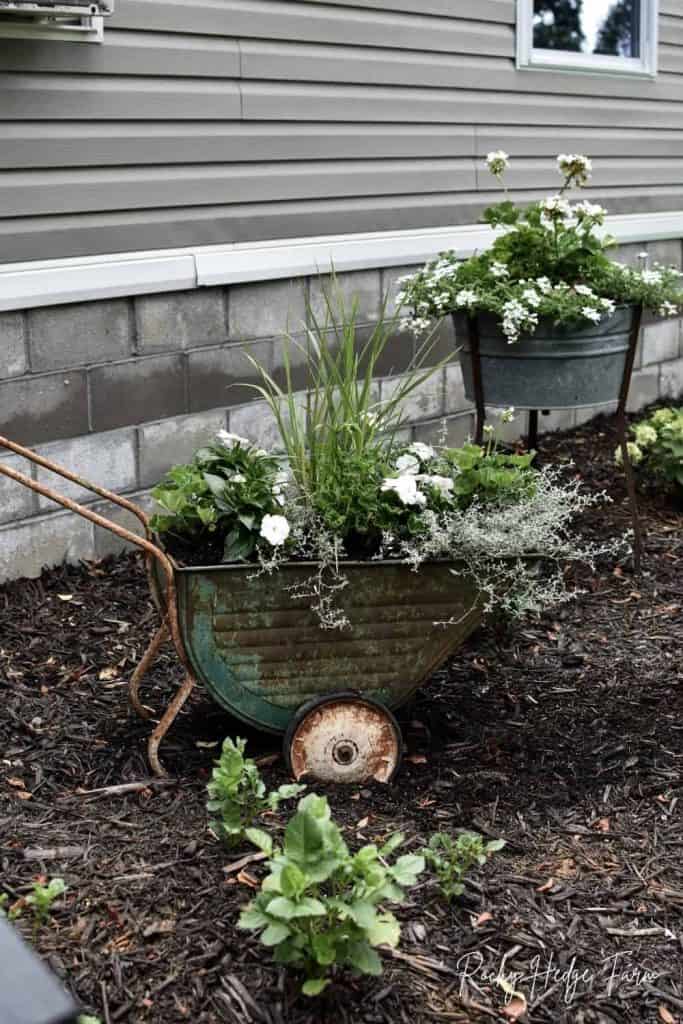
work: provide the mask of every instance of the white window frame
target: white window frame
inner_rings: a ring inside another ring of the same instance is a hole
[[[74,42],[102,43],[104,39],[104,19],[100,16],[82,16],[72,19],[44,18],[34,18],[23,20],[14,16],[0,19],[0,38],[60,40]]]
[[[609,55],[587,54],[533,47],[533,0],[517,0],[517,32],[516,61],[518,70],[564,71],[636,76],[646,78],[654,78],[657,73],[658,31],[658,0],[641,0],[641,56],[637,58],[618,57]]]

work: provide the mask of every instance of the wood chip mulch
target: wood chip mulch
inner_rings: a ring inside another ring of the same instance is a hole
[[[402,829],[414,851],[436,830],[470,828],[507,841],[504,851],[468,881],[465,895],[448,907],[426,877],[400,912],[404,936],[379,979],[342,978],[315,1002],[298,996],[296,980],[276,967],[255,939],[235,929],[238,912],[264,872],[247,847],[226,851],[208,831],[204,787],[223,736],[245,734],[270,786],[285,778],[277,741],[235,724],[201,692],[189,703],[161,750],[175,781],[151,785],[143,751],[149,727],[128,715],[125,686],[156,621],[137,556],[59,570],[0,588],[0,891],[19,901],[37,877],[64,877],[69,889],[36,939],[38,950],[87,1010],[107,1024],[265,1024],[525,1021],[558,1024],[683,1023],[683,830],[681,826],[683,751],[683,514],[667,498],[651,495],[640,504],[647,541],[643,574],[635,578],[626,560],[579,576],[585,594],[558,612],[508,628],[492,625],[479,631],[402,716],[409,753],[394,787],[324,788],[352,847]],[[629,527],[624,485],[611,460],[615,440],[613,420],[600,419],[574,432],[544,440],[541,454],[550,461],[574,460],[588,487],[608,490],[615,502],[586,520],[586,531],[614,536]],[[181,676],[170,650],[165,650],[145,689],[145,701],[160,708]],[[288,817],[286,807],[268,823],[278,833]],[[31,939],[28,915],[16,924]]]

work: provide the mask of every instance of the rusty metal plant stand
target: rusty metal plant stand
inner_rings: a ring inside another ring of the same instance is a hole
[[[157,656],[164,642],[172,640],[181,663],[186,671],[185,678],[148,739],[148,756],[151,768],[156,776],[167,775],[159,759],[159,745],[187,700],[196,683],[184,646],[179,625],[174,566],[170,558],[152,541],[148,518],[142,509],[130,501],[106,489],[92,483],[27,448],[0,436],[0,446],[64,478],[128,511],[139,520],[144,530],[142,537],[20,472],[0,463],[0,473],[9,478],[122,538],[145,552],[148,574],[151,578],[153,562],[157,562],[165,580],[164,605],[159,608],[162,621],[129,682],[128,692],[130,705],[139,716],[147,719],[153,715],[139,700],[139,689],[141,682]]]
[[[618,436],[627,488],[634,537],[633,548],[634,571],[640,574],[642,559],[643,537],[638,508],[634,474],[628,450],[626,408],[635,361],[636,350],[642,321],[643,307],[638,305],[635,309],[618,400],[616,415]],[[472,360],[472,380],[475,398],[476,417],[475,436],[475,443],[481,444],[483,439],[483,429],[486,418],[486,412],[481,363],[481,354],[478,322],[474,315],[467,318],[470,348]],[[530,409],[528,415],[527,447],[531,450],[537,448],[538,440],[538,409]]]

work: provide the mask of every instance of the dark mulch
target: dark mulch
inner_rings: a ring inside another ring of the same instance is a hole
[[[2,888],[18,899],[37,875],[64,876],[70,890],[37,940],[38,949],[85,1005],[108,1022],[164,1023],[395,1022],[500,1020],[508,997],[496,975],[504,974],[530,1003],[526,1020],[542,1022],[667,1022],[683,1020],[683,839],[679,800],[683,762],[683,541],[681,512],[654,496],[641,505],[647,537],[644,575],[634,577],[625,563],[582,578],[587,594],[560,613],[507,630],[491,627],[479,631],[418,699],[405,724],[410,752],[394,788],[330,789],[331,804],[352,845],[403,829],[415,849],[436,829],[470,827],[507,840],[507,848],[468,884],[465,896],[449,908],[426,881],[401,913],[405,931],[399,953],[387,955],[381,980],[344,979],[316,1004],[297,997],[295,984],[273,965],[257,942],[234,928],[239,906],[248,899],[261,865],[231,868],[242,853],[223,850],[207,830],[204,788],[219,742],[226,733],[245,734],[202,694],[197,695],[166,741],[163,752],[176,784],[103,797],[92,790],[148,778],[144,749],[147,728],[126,712],[125,684],[156,622],[137,558],[56,571],[0,590],[0,683],[3,688],[0,830]],[[593,517],[588,528],[614,535],[629,526],[622,479],[613,470],[614,423],[605,420],[543,444],[547,459],[574,459],[588,486],[610,491],[615,503]],[[179,675],[171,653],[164,654],[150,680],[145,697],[159,708]],[[249,748],[261,757],[276,752],[276,741],[252,734]],[[268,784],[283,780],[282,761],[263,767]]]

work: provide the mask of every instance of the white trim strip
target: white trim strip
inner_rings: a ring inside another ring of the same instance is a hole
[[[339,271],[419,264],[444,250],[453,249],[464,258],[489,246],[495,234],[488,226],[472,224],[440,228],[328,236],[122,254],[114,254],[0,265],[0,311],[14,310],[100,299],[301,276],[329,270],[331,264]],[[609,217],[605,230],[621,244],[683,238],[683,210]]]

